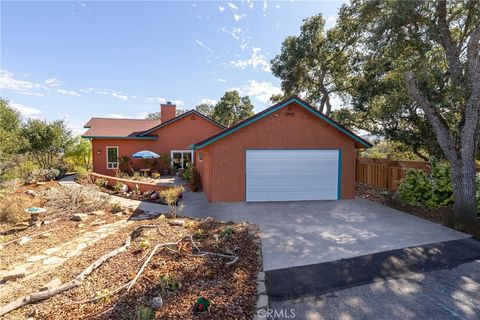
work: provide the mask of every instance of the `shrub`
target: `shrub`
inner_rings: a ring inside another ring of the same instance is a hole
[[[107,183],[107,180],[103,178],[98,178],[95,180],[95,184],[100,187],[106,187]]]
[[[76,172],[76,180],[82,181],[88,178],[88,170],[81,166],[77,166],[74,171]]]
[[[175,186],[177,187],[173,187],[163,190],[159,191],[160,196],[164,199],[165,202],[169,207],[171,215],[174,219],[176,217],[178,201],[181,195],[184,190],[182,186]]]
[[[407,171],[404,178],[399,185],[396,193],[396,197],[402,201],[414,205],[420,206],[424,206],[427,201],[431,198],[432,192],[432,186],[430,181],[429,181],[427,173],[423,171],[411,169]]]
[[[229,226],[230,227],[225,227],[221,232],[222,236],[226,238],[227,239],[228,239],[232,236],[234,232],[233,228]]]
[[[28,161],[21,162],[15,169],[16,173],[15,175],[23,181],[21,182],[28,183],[33,183],[35,178],[34,176],[35,174],[39,169],[38,165],[31,161],[27,160]]]
[[[13,197],[5,197],[1,199],[0,206],[0,222],[7,223],[16,223],[28,220],[29,216],[24,210],[34,204],[29,198],[23,197],[11,196]]]
[[[137,307],[137,319],[140,320],[151,320],[155,318],[155,311],[149,307],[142,306],[138,306],[140,307]]]
[[[165,295],[169,293],[174,293],[179,290],[182,286],[180,282],[176,279],[168,275],[162,275],[160,279],[157,289],[158,293],[162,295]]]
[[[89,212],[103,209],[110,204],[108,196],[100,192],[92,186],[76,186],[75,188],[59,187],[48,189],[41,192],[41,196],[47,199],[46,205],[62,211],[63,212]]]
[[[123,186],[123,183],[119,181],[117,181],[114,186],[114,190],[118,192],[122,190]]]
[[[112,208],[110,210],[111,213],[115,214],[123,211],[123,210],[122,206],[118,203],[114,203],[112,206]]]

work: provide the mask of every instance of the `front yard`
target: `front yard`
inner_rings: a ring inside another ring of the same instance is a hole
[[[46,185],[22,187],[3,196],[2,200],[22,199],[22,208],[31,205],[46,207],[48,213],[33,225],[26,223],[25,218],[20,222],[4,221],[0,223],[1,242],[0,257],[3,280],[0,280],[0,315],[12,301],[22,304],[22,297],[29,299],[39,295],[27,296],[33,293],[47,294],[58,292],[47,299],[20,307],[6,314],[4,319],[21,319],[30,317],[42,319],[191,319],[194,305],[202,295],[212,304],[207,319],[250,319],[256,310],[257,292],[257,276],[261,267],[258,229],[254,224],[219,222],[212,219],[174,219],[124,207],[117,206],[99,197],[93,205],[85,207],[88,201],[77,198],[76,188],[86,191],[85,187],[64,187],[52,182]],[[71,196],[71,204],[59,206],[61,197]],[[72,220],[74,213],[86,213],[80,219]],[[70,283],[76,284],[67,290],[60,290]],[[24,271],[12,276],[12,270]],[[8,273],[12,277],[4,279]]]

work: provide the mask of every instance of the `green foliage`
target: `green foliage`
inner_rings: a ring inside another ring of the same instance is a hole
[[[69,170],[74,171],[80,167],[82,167],[88,170],[91,168],[91,155],[92,157],[91,143],[88,139],[84,139],[77,135],[72,141],[71,145],[68,146],[62,160],[67,164]]]
[[[195,107],[196,111],[197,111],[211,118],[213,118],[214,110],[214,106],[208,103],[201,103]]]
[[[107,183],[107,180],[103,178],[98,178],[95,180],[95,184],[100,187],[106,187]]]
[[[87,169],[82,166],[77,166],[73,168],[73,171],[76,172],[76,179],[80,181],[84,180],[88,178],[88,173],[89,173]]]
[[[405,177],[400,183],[396,193],[396,197],[405,202],[414,205],[432,209],[436,209],[442,207],[453,206],[454,203],[450,167],[445,163],[432,159],[431,164],[431,171],[428,175],[426,172],[418,170],[408,170]],[[479,192],[477,188],[477,198],[480,199],[478,196]]]
[[[155,312],[152,308],[144,306],[138,306],[137,309],[137,320],[153,320],[155,317]]]
[[[205,235],[205,231],[202,229],[197,229],[193,232],[193,236],[195,239],[199,239],[201,238]]]
[[[118,203],[115,203],[112,205],[112,209],[111,207],[110,212],[114,214],[117,213],[122,212],[123,210],[122,206]]]
[[[11,107],[8,100],[0,98],[0,163],[8,160],[14,155],[18,153],[22,146],[23,142],[20,138],[19,135],[21,127],[21,117],[20,113]]]
[[[176,217],[178,201],[184,190],[182,186],[178,186],[174,187],[171,187],[160,191],[159,193],[160,197],[162,197],[167,205],[169,206],[171,215],[174,219]]]
[[[235,90],[225,92],[224,96],[218,101],[214,108],[213,115],[213,119],[223,125],[228,127],[253,115],[253,111],[254,107],[251,102],[249,96],[240,97],[239,92]]]
[[[147,239],[143,239],[139,244],[139,247],[143,250],[148,249],[151,245],[151,244]]]
[[[97,291],[96,290],[95,297],[95,298],[102,302],[108,302],[110,300],[111,296],[111,295],[108,289],[103,289],[105,290]]]
[[[227,239],[228,239],[233,235],[234,231],[232,227],[228,226],[223,229],[222,228],[221,235]]]
[[[30,153],[38,163],[41,168],[51,168],[53,165],[57,157],[68,149],[72,142],[71,135],[71,131],[67,127],[65,121],[61,120],[57,120],[49,123],[36,119],[29,119],[27,123],[21,128],[21,137],[26,140],[26,144],[22,151]]]
[[[372,158],[385,158],[389,155],[392,159],[397,160],[401,160],[408,161],[406,160],[417,161],[428,161],[428,159],[425,152],[419,150],[421,157],[417,154],[413,153],[409,147],[399,142],[382,140],[374,145],[372,148],[365,150],[360,153],[361,157]]]
[[[158,284],[157,289],[158,293],[162,295],[166,295],[172,293],[174,293],[181,289],[182,286],[180,282],[175,278],[168,275],[162,275]]]
[[[114,191],[118,192],[122,190],[124,184],[122,182],[118,181],[117,181],[114,186],[113,189],[114,187]]]

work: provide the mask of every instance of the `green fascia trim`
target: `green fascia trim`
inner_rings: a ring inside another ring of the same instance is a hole
[[[373,147],[369,144],[368,144],[361,140],[353,134],[347,131],[330,120],[323,115],[312,110],[301,101],[294,98],[287,101],[266,113],[254,118],[240,126],[219,136],[216,138],[201,145],[197,145],[195,146],[197,149],[202,148],[240,129],[278,110],[293,102],[293,100],[313,114],[319,117],[348,136],[352,138],[367,148]]]
[[[337,194],[337,200],[341,199],[341,186],[342,168],[342,150],[340,149],[338,149],[339,154],[338,155],[338,171]]]
[[[158,138],[156,137],[128,137],[110,136],[82,136],[82,138],[99,139],[121,139],[140,140],[155,140]]]

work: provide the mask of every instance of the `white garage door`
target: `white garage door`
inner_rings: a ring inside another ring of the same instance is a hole
[[[340,154],[339,150],[247,150],[246,155],[246,201],[252,202],[257,201],[287,201],[310,200],[338,200],[339,184],[339,168]]]

